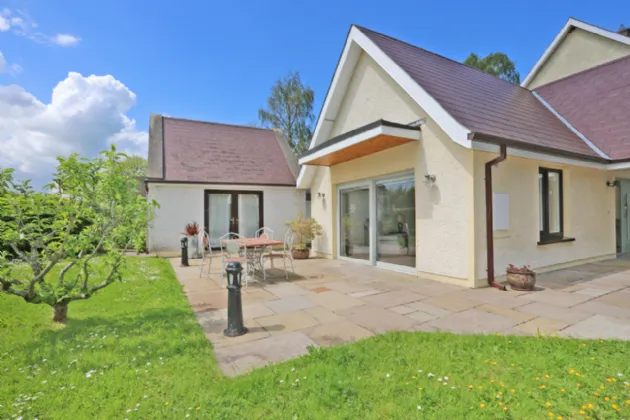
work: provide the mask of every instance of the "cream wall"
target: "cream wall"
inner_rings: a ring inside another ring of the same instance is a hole
[[[539,86],[615,59],[630,54],[630,46],[577,28],[566,36],[528,85],[529,90]]]
[[[364,54],[359,60],[332,130],[331,137],[338,135],[380,119],[406,124],[425,117],[427,123],[422,126],[421,141],[407,144],[327,168],[323,167],[318,168],[311,186],[312,198],[312,215],[324,227],[324,235],[315,241],[313,249],[320,256],[333,257],[336,253],[337,184],[414,170],[416,179],[416,234],[417,268],[420,274],[465,284],[470,275],[470,266],[474,264],[472,255],[473,235],[472,181],[473,159],[472,151],[455,144],[399,86],[368,55]],[[435,175],[438,181],[431,187],[423,183],[425,173]],[[318,193],[323,193],[324,197],[318,197]]]
[[[407,124],[419,119],[421,115],[417,105],[393,79],[366,53],[362,53],[358,61],[333,126],[330,137],[336,136],[381,119],[403,124]]]
[[[535,160],[509,156],[508,148],[508,159],[493,168],[493,192],[509,194],[509,231],[494,231],[495,251],[495,276],[503,275],[508,264],[529,265],[540,272],[567,264],[614,255],[616,250],[615,229],[615,196],[614,189],[606,186],[606,182],[612,175],[608,172],[596,169],[554,164]],[[538,173],[539,167],[555,168],[563,170],[564,222],[564,235],[576,239],[572,242],[538,245],[539,235],[539,198]],[[484,174],[485,163],[498,155],[474,150],[475,178],[474,196],[476,219],[475,224],[476,284],[483,285],[487,276],[486,270],[485,199]]]
[[[358,61],[333,126],[330,137],[334,137],[338,135],[365,125],[380,119],[406,124],[418,120],[423,114],[412,99],[387,74],[371,57],[363,52]],[[311,216],[321,224],[324,229],[324,234],[313,242],[313,249],[320,257],[332,257],[334,253],[334,243],[335,213],[334,200],[329,167],[318,167],[311,185],[312,198]],[[317,194],[322,193],[323,197]]]
[[[148,199],[155,199],[161,207],[154,210],[154,219],[151,223],[148,234],[148,241],[149,251],[171,251],[178,250],[180,246],[179,240],[185,224],[195,221],[202,227],[204,226],[204,190],[236,190],[263,191],[263,225],[271,228],[279,239],[282,239],[287,228],[284,222],[296,218],[299,213],[304,213],[306,200],[305,191],[291,187],[215,185],[211,184],[157,184],[151,183],[149,186]]]

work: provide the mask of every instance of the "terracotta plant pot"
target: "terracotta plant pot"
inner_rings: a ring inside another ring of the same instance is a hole
[[[535,273],[531,271],[527,272],[518,272],[507,270],[507,279],[508,283],[513,290],[520,291],[533,291],[536,283],[536,277]]]
[[[309,247],[305,249],[292,249],[291,251],[293,259],[301,260],[310,258],[309,257],[310,251]]]

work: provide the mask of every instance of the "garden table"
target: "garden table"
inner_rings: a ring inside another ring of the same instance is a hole
[[[224,244],[230,241],[238,242],[245,250],[246,257],[248,260],[248,268],[252,266],[252,271],[258,270],[263,273],[263,278],[266,282],[266,273],[264,269],[264,252],[265,248],[277,245],[284,245],[282,241],[265,238],[236,238],[229,240],[222,240]]]

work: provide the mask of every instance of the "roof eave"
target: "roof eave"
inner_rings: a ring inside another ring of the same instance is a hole
[[[604,164],[611,163],[612,160],[592,155],[586,155],[574,152],[537,145],[491,135],[477,132],[478,133],[471,133],[470,137],[471,141],[488,143],[495,145],[505,145],[512,148],[529,151],[548,154],[556,156]]]

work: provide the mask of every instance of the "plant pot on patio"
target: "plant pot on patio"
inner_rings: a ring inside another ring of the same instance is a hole
[[[518,291],[533,291],[535,287],[536,281],[536,276],[535,272],[531,270],[529,266],[517,267],[511,264],[510,264],[506,270],[508,283],[511,289]]]
[[[310,254],[310,248],[300,249],[293,248],[291,251],[293,259],[301,260],[306,259],[308,259]]]
[[[288,243],[284,243],[290,247],[291,247],[291,255],[293,259],[303,260],[304,259],[309,259],[310,249],[308,244],[316,237],[321,236],[323,229],[313,218],[304,219],[301,213],[295,220],[287,222],[285,223],[290,228],[287,233]]]

